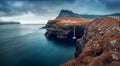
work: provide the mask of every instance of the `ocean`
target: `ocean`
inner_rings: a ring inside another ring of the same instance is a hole
[[[38,29],[40,28],[44,26],[45,25],[28,25],[16,24],[10,25],[0,25],[0,66],[58,66],[68,61],[69,60],[74,58],[75,46],[75,41],[61,39],[51,38],[46,38],[44,35],[46,31],[45,29]]]

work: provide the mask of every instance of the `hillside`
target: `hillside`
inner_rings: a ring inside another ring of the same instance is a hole
[[[118,19],[110,17],[105,17],[107,18],[98,18],[93,21],[87,25],[87,27],[83,36],[83,37],[78,39],[77,42],[77,46],[75,56],[76,54],[76,59],[74,59],[62,65],[63,66],[120,66],[120,21]]]
[[[73,12],[69,10],[61,10],[59,14],[56,18],[56,19],[61,18],[69,17],[78,18],[85,18],[90,19],[103,18],[109,16],[120,16],[120,13],[116,13],[105,15],[96,15],[84,14],[78,14]]]

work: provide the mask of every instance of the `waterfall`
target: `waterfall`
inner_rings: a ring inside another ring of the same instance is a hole
[[[74,25],[73,32],[73,37],[71,38],[76,39],[75,32],[76,25],[75,27]]]

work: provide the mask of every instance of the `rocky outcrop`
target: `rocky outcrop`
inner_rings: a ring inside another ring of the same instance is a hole
[[[104,18],[98,18],[93,21],[87,25],[85,32],[82,38],[78,39],[77,42],[77,46],[75,56],[76,54],[76,59],[74,59],[62,65],[63,66],[120,66],[120,20],[112,17],[108,17]]]
[[[77,38],[82,36],[84,33],[86,23],[87,25],[88,23],[88,22],[92,21],[88,19],[84,19],[80,18],[82,19],[78,18],[74,18],[68,17],[70,18],[61,18],[53,20],[49,20],[45,27],[43,27],[47,29],[47,32],[45,34],[46,37],[50,37],[65,38],[72,38],[73,36],[73,31],[74,25],[76,27],[75,31],[76,31],[75,35]]]
[[[54,28],[54,24],[58,22],[60,20],[48,20],[48,21],[44,28]]]

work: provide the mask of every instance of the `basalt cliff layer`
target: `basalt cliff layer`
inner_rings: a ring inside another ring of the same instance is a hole
[[[65,18],[61,18],[53,20],[49,20],[45,27],[47,29],[47,33],[46,31],[45,36],[50,37],[65,38],[72,38],[73,34],[73,29],[75,25],[76,28],[75,29],[76,33],[75,31],[75,36],[78,38],[82,36],[84,33],[84,32],[86,25],[92,20],[88,19],[78,18],[67,17]]]
[[[77,46],[75,54],[76,55],[76,59],[71,60],[61,66],[120,66],[120,19],[119,19],[115,17],[107,17],[105,18],[98,18],[94,20],[88,24],[85,30],[85,32],[82,38],[79,38],[77,41]]]
[[[74,27],[76,27],[75,30],[76,31],[75,34],[76,37],[79,38],[83,36],[84,32],[85,29],[87,24],[93,20],[93,19],[102,17],[103,18],[109,15],[89,15],[81,14],[73,13],[72,11],[66,10],[61,10],[60,13],[56,18],[57,19],[51,20],[50,19],[44,28],[48,30],[47,31],[45,34],[46,37],[50,37],[65,38],[72,38],[73,36],[74,31]],[[116,15],[120,15],[116,13],[117,14],[110,14],[115,16]]]

